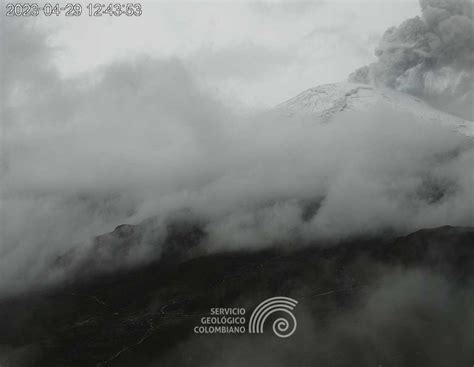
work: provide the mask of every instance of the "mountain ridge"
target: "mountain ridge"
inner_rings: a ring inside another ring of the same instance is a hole
[[[364,112],[378,105],[388,107],[403,113],[407,113],[415,116],[426,122],[433,122],[452,129],[468,136],[474,137],[474,123],[435,108],[419,98],[387,88],[378,88],[370,85],[353,83],[333,83],[310,88],[290,99],[277,105],[272,111],[287,117],[297,117],[305,119],[319,119],[325,123],[329,122],[337,113],[347,111],[355,111]]]

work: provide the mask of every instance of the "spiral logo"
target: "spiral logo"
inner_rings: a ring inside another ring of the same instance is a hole
[[[295,331],[297,326],[297,322],[292,312],[296,306],[298,302],[292,298],[286,297],[273,297],[261,302],[255,309],[250,317],[248,329],[249,333],[263,333],[263,329],[266,319],[272,314],[278,312],[286,314],[286,317],[277,318],[273,323],[273,332],[279,337],[286,338],[292,335]]]

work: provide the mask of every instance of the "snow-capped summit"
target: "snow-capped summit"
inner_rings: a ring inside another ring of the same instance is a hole
[[[412,114],[418,119],[434,122],[450,127],[469,136],[474,136],[474,123],[436,109],[419,98],[386,88],[380,89],[370,85],[350,83],[338,83],[323,85],[309,89],[275,107],[276,113],[291,117],[314,118],[324,122],[329,122],[337,113],[345,111],[367,111],[376,106],[389,107],[400,112]]]

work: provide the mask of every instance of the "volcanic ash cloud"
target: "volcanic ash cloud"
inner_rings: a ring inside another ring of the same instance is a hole
[[[409,19],[397,27],[392,27],[386,31],[375,51],[378,61],[357,70],[349,76],[349,81],[385,86],[422,97],[439,108],[472,120],[473,116],[472,101],[474,97],[473,93],[474,73],[473,63],[474,57],[474,36],[473,5],[471,1],[455,0],[420,0],[422,16]]]

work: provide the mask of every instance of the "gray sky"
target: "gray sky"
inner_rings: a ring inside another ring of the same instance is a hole
[[[397,25],[404,20],[419,14],[418,0],[374,0],[365,2],[350,0],[332,0],[305,2],[287,1],[283,2],[229,1],[200,2],[192,1],[148,1],[143,4],[143,15],[138,18],[91,18],[85,15],[77,19],[61,17],[41,19],[41,25],[54,30],[49,41],[57,47],[56,62],[64,75],[69,76],[96,68],[115,60],[132,59],[138,55],[149,54],[159,58],[179,58],[201,83],[230,105],[270,106],[289,98],[306,88],[326,83],[344,81],[353,70],[374,60],[373,50],[384,31],[391,25]]]

